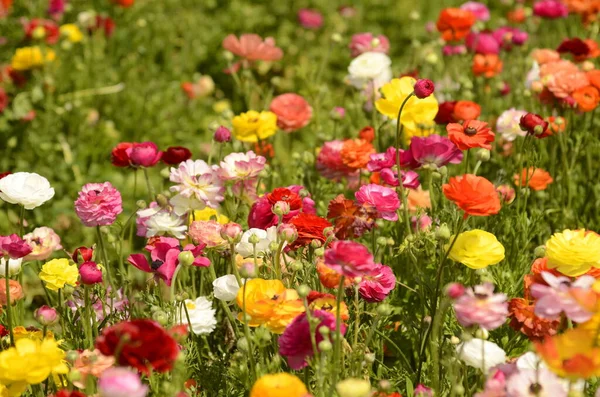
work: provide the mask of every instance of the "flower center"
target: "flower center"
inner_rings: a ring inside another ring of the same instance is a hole
[[[473,136],[477,134],[477,130],[475,128],[471,127],[468,127],[464,129],[464,133],[469,136]]]
[[[542,387],[539,383],[532,383],[529,388],[529,390],[532,394],[537,395],[541,392],[543,388]]]

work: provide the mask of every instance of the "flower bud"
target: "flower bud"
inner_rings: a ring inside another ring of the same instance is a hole
[[[273,205],[272,210],[272,212],[277,215],[280,216],[289,214],[290,210],[290,204],[284,201],[278,201]]]
[[[242,351],[247,352],[249,351],[249,346],[248,341],[245,337],[241,337],[238,341],[237,343],[237,347]]]
[[[220,231],[221,237],[227,241],[231,244],[238,243],[241,239],[243,231],[241,226],[236,223],[231,222],[222,226]]]
[[[319,327],[318,331],[321,335],[321,336],[325,337],[329,335],[331,331],[327,326],[322,326],[320,327]]]
[[[452,299],[457,299],[462,296],[465,292],[465,286],[459,283],[451,283],[446,286],[445,291],[445,295]]]
[[[255,245],[253,244],[258,244],[261,240],[259,236],[257,234],[253,233],[249,236],[248,241],[249,243]]]
[[[297,260],[295,261],[293,261],[290,265],[291,270],[294,271],[300,271],[304,267],[301,261]]]
[[[186,250],[179,253],[178,257],[178,261],[180,265],[185,266],[190,266],[194,263],[195,258],[192,252]]]
[[[487,340],[489,337],[489,332],[486,330],[482,328],[478,328],[475,333],[475,337],[480,339]]]
[[[379,381],[379,389],[382,391],[389,391],[392,387],[392,385],[390,381],[385,379]]]
[[[333,33],[331,36],[331,40],[334,42],[338,43],[342,42],[343,38],[341,34],[337,33]]]
[[[147,203],[143,200],[137,200],[136,203],[136,207],[139,209],[143,209],[147,208]]]
[[[321,241],[316,239],[315,239],[311,241],[310,246],[315,249],[320,248],[322,245]]]
[[[345,109],[342,107],[334,107],[330,113],[330,118],[333,120],[340,120],[344,118],[345,116]]]
[[[69,363],[73,363],[80,357],[80,353],[78,351],[74,350],[71,350],[66,353],[65,358]]]
[[[156,201],[158,205],[162,208],[165,208],[169,206],[169,202],[168,198],[164,195],[162,194],[158,194],[156,198]]]
[[[302,285],[298,287],[297,291],[298,295],[302,298],[306,297],[310,294],[311,290],[307,285]]]
[[[269,251],[276,252],[279,246],[279,244],[275,241],[271,241],[273,242],[270,242],[268,247],[269,249]]]
[[[442,224],[437,228],[436,233],[436,237],[441,240],[446,240],[450,238],[451,234],[450,230],[446,224]]]
[[[377,314],[381,316],[388,316],[392,313],[392,309],[390,305],[383,303],[385,304],[380,304],[377,308]]]
[[[58,322],[58,314],[57,310],[46,305],[44,305],[37,309],[34,314],[35,319],[43,326],[50,326]]]
[[[85,285],[92,285],[102,283],[103,279],[102,271],[99,267],[95,262],[87,261],[82,264],[79,269],[81,283]]]
[[[164,326],[165,325],[168,323],[168,318],[167,314],[164,311],[160,310],[156,310],[152,315],[153,320],[157,321],[160,324]]]
[[[537,258],[542,258],[546,256],[546,250],[545,246],[539,246],[535,248],[534,252],[534,256]]]
[[[489,161],[490,157],[490,151],[486,149],[480,148],[477,151],[476,149],[475,156],[476,160],[479,161],[484,162]]]
[[[72,257],[73,261],[78,264],[81,264],[85,262],[91,261],[93,256],[94,251],[92,248],[88,248],[83,246],[78,248],[73,252]]]
[[[550,124],[546,121],[539,115],[531,113],[527,113],[520,118],[520,128],[525,131],[529,134],[534,135],[542,135],[547,129]]]
[[[324,255],[325,249],[324,247],[320,247],[320,248],[315,249],[314,253],[316,257],[323,257]]]
[[[368,353],[364,355],[365,361],[368,363],[373,363],[375,360],[376,359],[375,354],[371,353]]]
[[[414,87],[414,93],[417,98],[422,99],[426,98],[433,94],[435,87],[434,83],[428,79],[419,79],[416,83]]]
[[[245,279],[249,278],[253,278],[256,277],[256,267],[253,262],[247,261],[242,264],[242,265],[239,272],[241,277]]]
[[[376,239],[376,244],[379,246],[383,247],[387,245],[387,238],[382,236],[381,236]]]
[[[332,345],[330,341],[324,339],[324,340],[318,343],[318,347],[319,351],[326,352],[331,351],[332,349]]]
[[[279,239],[288,243],[291,243],[295,241],[298,237],[298,233],[296,227],[292,224],[287,223],[283,223],[278,226],[277,229]]]

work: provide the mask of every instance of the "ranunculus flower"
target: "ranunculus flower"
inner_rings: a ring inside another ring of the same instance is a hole
[[[7,256],[12,259],[19,259],[24,257],[28,255],[32,252],[32,248],[27,241],[22,239],[16,234],[13,234],[9,236],[0,236],[0,256]]]
[[[466,38],[465,42],[466,46],[469,50],[478,54],[499,54],[500,50],[500,46],[498,42],[494,36],[490,33],[470,33]]]
[[[555,269],[566,276],[573,277],[579,276],[587,272],[593,268],[600,268],[600,235],[584,229],[574,230],[567,229],[561,232],[553,234],[550,239],[546,242],[546,255],[548,259],[548,269]]]
[[[195,243],[205,245],[205,248],[209,249],[213,248],[217,250],[221,250],[227,248],[228,244],[221,236],[221,229],[222,225],[218,222],[213,220],[207,221],[193,221],[189,228],[189,235]]]
[[[392,221],[398,221],[398,216],[397,211],[400,206],[400,201],[396,192],[390,188],[375,184],[369,184],[367,185],[363,185],[355,194],[357,202],[367,207],[376,209],[378,216],[384,219]]]
[[[260,241],[256,244],[256,253],[257,257],[262,257],[270,253],[270,244],[273,242],[278,242],[277,231],[277,226],[271,226],[265,230],[257,228],[252,228],[243,233],[240,241],[235,248],[236,252],[245,258],[254,256],[254,245],[248,241],[253,235]]]
[[[317,156],[316,163],[316,167],[322,177],[338,182],[346,178],[350,185],[357,184],[358,180],[359,170],[345,165],[341,156],[341,152],[344,146],[344,141],[340,140],[332,140],[334,141],[325,142],[322,147]]]
[[[304,127],[307,125],[312,117],[312,108],[303,97],[294,93],[286,93],[275,97],[271,102],[269,109],[272,112],[277,116],[277,123],[278,127],[287,132],[292,132]]]
[[[214,280],[212,284],[214,289],[213,293],[215,298],[227,302],[235,300],[236,297],[240,288],[237,280],[235,276],[230,274],[219,277]],[[246,280],[242,280],[243,283]]]
[[[54,324],[58,322],[59,315],[57,310],[53,308],[46,305],[43,305],[37,309],[34,313],[34,317],[38,322],[44,326],[49,326]]]
[[[302,381],[297,376],[283,372],[281,373],[264,375],[255,382],[250,393],[250,397],[275,397],[276,395],[288,397],[306,397],[308,394],[308,390]]]
[[[44,281],[47,288],[53,291],[57,291],[65,287],[65,285],[76,286],[79,276],[79,272],[76,265],[71,265],[68,259],[62,258],[58,259],[54,259],[47,262],[43,265],[39,274],[40,280]]]
[[[248,225],[252,228],[266,229],[270,227],[278,224],[278,217],[273,211],[273,206],[279,202],[286,202],[289,206],[289,213],[282,215],[282,221],[286,223],[296,216],[301,213],[315,214],[314,202],[309,195],[303,198],[299,196],[300,191],[304,190],[304,187],[299,185],[292,185],[287,187],[279,187],[261,197],[252,205],[248,218]]]
[[[219,177],[223,180],[236,182],[250,179],[258,177],[260,172],[263,170],[266,163],[266,157],[256,155],[252,150],[245,153],[231,153],[224,157],[220,164],[218,172]]]
[[[218,208],[220,202],[224,200],[224,188],[222,182],[218,176],[217,167],[209,165],[202,160],[193,160],[189,159],[179,164],[177,168],[171,168],[170,175],[170,181],[176,184],[169,189],[177,194],[170,201],[174,208],[175,215],[180,216],[192,210],[203,209],[207,206],[211,208]]]
[[[6,265],[8,260],[8,277],[14,276],[19,273],[22,267],[22,263],[23,259],[21,258],[16,259],[0,257],[0,276],[6,277]]]
[[[351,241],[335,241],[325,251],[324,257],[325,265],[346,277],[351,279],[375,274],[377,267],[373,260],[373,256],[365,246],[359,243]]]
[[[114,166],[119,167],[127,167],[131,166],[131,163],[129,154],[128,149],[130,149],[136,144],[131,142],[122,142],[116,145],[112,150],[111,155],[111,162]]]
[[[392,78],[391,64],[391,60],[386,54],[379,52],[365,52],[353,59],[348,68],[349,77],[348,77],[350,84],[359,89],[365,88],[367,84],[373,83],[377,89]]]
[[[436,24],[437,30],[442,34],[442,38],[446,41],[457,41],[462,39],[469,33],[471,28],[477,19],[476,14],[468,10],[456,8],[445,8],[441,11]]]
[[[526,186],[530,188],[535,191],[541,191],[546,189],[548,185],[552,183],[553,179],[548,172],[542,169],[533,167],[528,168],[523,170],[521,175],[515,175],[514,178],[515,184],[518,186],[524,187]]]
[[[232,120],[233,134],[235,138],[243,142],[258,142],[259,140],[263,140],[273,135],[277,132],[277,115],[270,111],[262,111],[260,112],[252,110],[236,115]]]
[[[442,186],[443,193],[448,199],[452,201],[468,215],[475,216],[487,216],[497,214],[501,208],[500,199],[493,184],[485,178],[469,174],[450,178],[449,183]]]
[[[541,0],[534,3],[533,7],[533,11],[534,15],[549,19],[555,19],[567,17],[569,12],[567,6],[558,0]]]
[[[426,137],[413,137],[408,150],[401,154],[401,164],[406,163],[412,168],[417,168],[429,166],[434,166],[437,168],[450,164],[459,164],[463,158],[463,154],[461,150],[457,148],[455,144],[447,138],[434,134]]]
[[[30,210],[40,206],[54,196],[55,192],[51,186],[47,179],[35,173],[21,172],[17,172],[6,176],[0,180],[0,198],[8,203],[22,205],[25,209]]]
[[[304,28],[311,29],[319,29],[323,24],[323,15],[316,10],[303,8],[298,11],[298,18],[299,22]]]
[[[184,161],[188,160],[193,156],[189,149],[181,146],[175,146],[173,147],[169,147],[162,155],[162,160],[165,164],[170,165],[177,165]]]
[[[290,222],[296,229],[298,233],[298,237],[290,246],[291,249],[296,249],[299,247],[308,245],[315,240],[325,243],[326,239],[324,232],[325,229],[332,226],[327,220],[312,213],[302,212],[290,220]]]
[[[144,142],[140,143],[135,143],[130,147],[125,150],[129,158],[130,164],[135,167],[151,167],[155,165],[160,160],[162,156],[162,152],[158,150],[158,148],[156,144],[152,142]]]
[[[359,292],[362,298],[371,303],[383,301],[394,288],[395,288],[396,280],[392,269],[388,266],[380,264],[375,264],[372,273],[367,275],[363,276],[359,286]]]
[[[489,369],[506,361],[506,352],[496,344],[490,341],[475,338],[468,341],[463,342],[456,347],[458,357],[468,365],[479,369],[485,373],[487,373]]]
[[[427,79],[419,79],[415,84],[414,89],[414,93],[417,98],[422,99],[426,98],[433,94],[435,90],[435,85],[431,80]]]
[[[216,130],[213,136],[213,139],[217,142],[221,143],[228,142],[231,140],[231,131],[225,127],[223,126],[219,126]]]
[[[467,1],[460,6],[460,9],[469,11],[473,13],[479,21],[488,21],[490,18],[490,12],[487,6],[481,2],[471,1]]]
[[[463,264],[472,269],[481,269],[491,265],[495,265],[504,259],[505,248],[496,238],[493,234],[479,229],[475,229],[459,234],[450,251],[449,256],[452,259]],[[450,245],[446,245],[446,249],[449,249]],[[455,240],[452,237],[450,241]]]
[[[507,296],[504,294],[494,294],[494,287],[492,283],[487,282],[482,284],[466,289],[464,294],[454,301],[453,306],[459,323],[464,327],[469,327],[475,325],[489,331],[497,328],[504,324],[508,315],[508,309]]]
[[[18,281],[14,280],[9,280],[10,304],[14,304],[18,300],[22,299],[24,296],[23,291],[21,285]],[[0,307],[5,305],[6,307],[7,303],[6,279],[2,278],[0,281]]]
[[[84,285],[91,285],[101,283],[103,279],[102,271],[96,263],[89,261],[80,265],[79,270],[80,277],[81,281]]]
[[[275,46],[275,41],[271,38],[267,38],[263,41],[261,37],[255,34],[242,34],[239,39],[235,35],[230,34],[223,40],[222,44],[225,49],[244,59],[247,64],[258,60],[267,61],[275,61],[281,59],[283,56],[283,51],[279,48]]]
[[[54,232],[54,230],[48,227],[38,227],[23,237],[32,249],[32,252],[25,257],[25,260],[44,260],[50,257],[54,251],[62,249],[60,237]]]
[[[147,385],[143,384],[138,374],[130,369],[117,367],[118,368],[109,368],[103,372],[98,381],[98,386],[100,397],[145,397],[147,394],[149,389]]]
[[[78,216],[84,225],[90,227],[111,225],[116,219],[119,214],[123,211],[121,194],[109,181],[102,183],[90,183],[83,186],[75,203],[75,210]]]
[[[390,44],[388,38],[383,35],[379,35],[375,37],[372,33],[359,33],[353,35],[350,42],[349,47],[351,51],[351,56],[354,58],[366,52],[379,52],[387,54],[389,51]]]
[[[523,116],[527,114],[527,112],[523,110],[518,110],[512,107],[511,109],[504,111],[498,118],[496,122],[496,132],[502,135],[502,138],[506,141],[513,141],[519,136],[524,136],[527,134],[520,128],[520,121]]]
[[[186,325],[190,325],[193,333],[197,335],[209,334],[213,332],[216,326],[217,322],[215,315],[216,310],[212,308],[212,302],[205,297],[201,296],[194,300],[186,299],[184,303],[187,310],[181,309],[179,314],[180,318],[180,324]]]

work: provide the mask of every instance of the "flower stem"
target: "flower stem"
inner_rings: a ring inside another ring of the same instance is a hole
[[[238,287],[242,287],[242,282],[237,265],[235,259],[235,244],[230,244],[230,253],[232,269],[238,283]]]
[[[257,379],[258,379],[252,344],[250,337],[250,335],[247,317],[246,310],[246,283],[244,283],[243,287],[243,305],[242,309],[243,315],[244,333],[247,341],[248,346],[248,352],[251,370],[253,376],[252,383]]]
[[[333,360],[334,370],[332,375],[331,394],[333,394],[333,389],[337,383],[338,375],[338,369],[340,364],[341,344],[342,337],[341,332],[341,302],[343,298],[344,284],[345,280],[345,276],[341,276],[338,288],[336,302],[336,324],[334,346],[333,356]]]
[[[411,230],[410,225],[408,209],[407,200],[404,190],[402,178],[400,157],[402,128],[401,120],[401,116],[403,109],[408,101],[414,94],[413,92],[409,95],[408,95],[402,103],[398,113],[397,119],[396,134],[396,161],[398,176],[398,183],[397,192],[402,201],[404,220],[407,235],[411,235]]]
[[[278,246],[278,248],[276,252],[275,265],[275,269],[276,278],[280,280],[282,280],[281,264],[281,260],[282,250],[285,243],[285,241],[281,241]]]
[[[6,304],[7,320],[9,331],[10,338],[10,342],[11,346],[14,346],[14,339],[12,319],[12,308],[10,296],[10,289],[9,266],[9,258],[6,258],[5,269],[5,276],[6,298]]]
[[[111,294],[114,294],[115,288],[114,290],[114,285],[112,277],[112,273],[110,269],[110,264],[108,260],[108,257],[104,241],[100,230],[100,226],[96,226],[96,232],[98,240],[98,244],[102,253],[104,264],[106,271],[107,275],[108,283],[111,288]],[[113,299],[111,299],[111,315],[112,311]]]
[[[148,173],[147,168],[144,167],[142,168],[147,186],[149,197],[149,202],[150,202],[154,201],[155,195],[154,187],[152,186]]]
[[[176,287],[176,279],[180,271],[183,266],[181,264],[177,266],[173,274],[173,276],[171,280],[171,284],[170,289],[171,299],[173,300],[175,299]]]

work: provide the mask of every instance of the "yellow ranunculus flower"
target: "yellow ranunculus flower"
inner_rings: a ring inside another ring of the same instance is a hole
[[[40,279],[46,282],[46,287],[51,290],[56,291],[62,288],[67,284],[72,286],[76,286],[79,274],[78,269],[76,265],[70,265],[68,259],[63,258],[59,259],[54,259],[44,264],[39,275]]]
[[[600,236],[594,232],[586,231],[585,229],[573,230],[567,229],[560,233],[555,233],[546,243],[546,254],[548,261],[548,268],[555,269],[567,276],[574,277],[584,274],[593,267],[600,267]]]
[[[289,373],[278,373],[276,374],[268,374],[263,376],[256,381],[251,390],[250,397],[302,397],[308,394],[307,388],[299,378]]]
[[[240,288],[236,298],[236,302],[240,309],[244,309],[244,290],[245,292],[245,312],[249,319],[248,325],[252,327],[263,325],[267,327],[273,332],[279,334],[283,332],[288,324],[299,314],[303,313],[305,309],[296,291],[292,289],[286,289],[283,283],[279,280],[268,280],[258,278],[248,280],[244,287]],[[240,318],[242,318],[243,313],[240,313]]]
[[[406,76],[399,79],[393,79],[381,88],[383,98],[377,100],[375,104],[378,111],[393,120],[397,119],[399,111],[405,99],[414,91],[415,79],[411,77]],[[429,97],[422,99],[412,96],[406,103],[403,109],[401,117],[401,124],[406,128],[413,131],[418,129],[421,124],[430,124],[434,119],[438,111],[438,102],[434,95],[430,95]]]
[[[44,51],[37,46],[31,47],[24,47],[17,49],[11,61],[11,66],[13,69],[21,71],[30,69],[41,66],[54,60],[56,56],[54,51],[50,49],[44,49]]]
[[[505,250],[502,244],[496,238],[493,234],[479,229],[475,229],[459,234],[448,256],[455,261],[459,262],[472,269],[481,269],[491,265],[495,265],[504,259],[505,255]],[[445,249],[449,249],[449,244],[447,244]],[[454,235],[450,240],[453,241]]]
[[[26,339],[36,340],[40,341],[44,340],[43,331],[39,329],[33,329],[29,330],[23,326],[18,326],[13,328],[13,332],[15,340]],[[52,339],[54,338],[54,334],[50,330],[46,330],[46,333],[45,337]]]
[[[17,396],[24,391],[28,384],[38,384],[44,381],[52,374],[68,374],[68,368],[64,359],[65,353],[54,339],[47,338],[42,341],[29,339],[21,339],[15,342],[15,346],[0,352],[0,384],[4,385],[9,391],[9,396],[13,395]]]
[[[67,40],[73,43],[81,42],[82,41],[84,36],[83,35],[79,28],[74,24],[67,24],[60,26],[60,33],[67,38]]]
[[[246,112],[234,117],[232,121],[233,131],[233,135],[239,140],[245,142],[256,142],[267,138],[275,134],[277,130],[277,117],[273,112],[265,111],[258,112],[253,110]]]
[[[207,207],[201,210],[195,210],[193,214],[192,220],[199,221],[209,221],[212,217],[220,224],[225,224],[230,221],[228,217],[224,215],[217,212],[217,210],[209,207]]]
[[[336,386],[336,389],[340,397],[368,397],[372,395],[370,382],[363,379],[349,378],[339,382]]]
[[[404,128],[403,133],[403,137],[405,144],[409,145],[411,140],[413,136],[421,137],[426,137],[431,135],[435,133],[435,129],[436,125],[434,121],[427,122],[418,125],[416,129]]]

